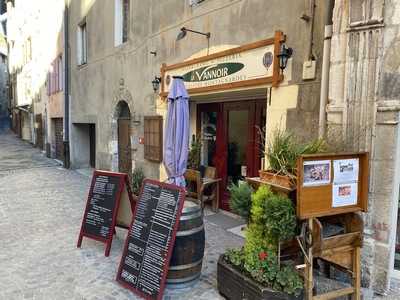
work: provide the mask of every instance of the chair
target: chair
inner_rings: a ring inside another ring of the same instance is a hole
[[[214,179],[216,179],[217,171],[216,173],[216,168],[214,167],[207,166],[205,170],[204,177]]]
[[[202,183],[201,179],[201,175],[199,171],[191,169],[187,169],[187,170],[184,175],[187,185],[187,195],[190,199],[191,198],[197,202],[201,205]]]
[[[204,202],[212,201],[212,209],[215,213],[216,212],[218,211],[219,201],[219,183],[220,179],[217,179],[217,172],[215,167],[212,167],[208,166],[205,171],[205,175],[202,182],[202,189],[203,187],[202,196],[202,207],[204,207]]]

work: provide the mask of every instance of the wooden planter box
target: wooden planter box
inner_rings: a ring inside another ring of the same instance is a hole
[[[277,174],[266,170],[259,170],[260,181],[261,180],[274,185],[280,186],[287,189],[293,189],[297,186],[293,179],[288,176],[280,175]]]
[[[218,292],[229,300],[264,300],[268,299],[273,300],[298,300],[303,299],[303,295],[296,297],[285,293],[272,290],[263,286],[252,279],[241,273],[226,262],[223,255],[221,255],[218,261],[217,277],[218,287]]]

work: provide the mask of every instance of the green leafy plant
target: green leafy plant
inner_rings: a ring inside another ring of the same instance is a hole
[[[295,136],[291,133],[280,129],[276,129],[273,134],[265,154],[267,158],[270,170],[278,174],[286,175],[294,178],[296,174],[296,163],[299,156],[305,154],[312,154],[326,152],[327,146],[323,139],[316,139],[304,144],[301,144],[296,141]]]
[[[278,273],[279,269],[276,253],[270,249],[260,246],[258,246],[251,251],[246,254],[245,253],[244,269],[258,282],[266,284],[267,286],[271,286],[271,283],[273,283]]]
[[[142,168],[138,167],[137,169],[136,167],[132,174],[132,193],[135,195],[139,195],[143,180],[145,179],[145,176],[143,172]]]
[[[300,295],[303,288],[303,281],[301,277],[296,271],[293,266],[289,265],[280,268],[276,275],[276,277],[273,285],[274,289],[298,296]]]
[[[295,234],[297,225],[295,212],[293,204],[291,200],[285,196],[274,194],[268,186],[262,186],[252,195],[250,223],[246,232],[246,239],[244,247],[239,250],[230,250],[225,253],[225,259],[234,266],[255,280],[273,289],[298,296],[301,293],[303,286],[302,278],[296,271],[293,265],[280,263],[280,242],[292,238]]]
[[[253,191],[251,187],[247,182],[242,182],[244,183],[233,184],[229,187],[230,197],[230,207],[232,211],[236,213],[245,219],[248,224],[250,214],[251,206],[251,199]]]
[[[244,253],[242,249],[228,249],[225,253],[225,257],[227,261],[240,268],[242,268],[244,264]]]
[[[273,244],[277,244],[282,241],[290,239],[294,237],[297,224],[297,222],[294,208],[291,200],[285,196],[276,194],[272,194],[264,203],[264,210],[265,226],[266,234],[273,242]]]
[[[187,167],[190,169],[199,170],[200,166],[201,154],[201,150],[202,144],[200,140],[193,135],[193,136],[190,149],[188,155],[188,160]]]
[[[252,202],[250,222],[245,234],[246,236],[246,242],[244,246],[244,250],[247,255],[255,251],[260,246],[266,248],[270,247],[274,247],[272,243],[273,242],[267,234],[265,225],[266,221],[265,210],[265,201],[271,197],[273,197],[272,191],[266,186],[261,186],[252,196]]]
[[[251,277],[258,282],[277,291],[282,291],[286,293],[298,296],[300,295],[303,288],[303,282],[301,277],[291,265],[284,265],[280,267],[276,254],[270,249],[266,249],[259,246],[258,248],[254,248],[251,253],[245,254],[244,249],[231,249],[227,250],[224,256],[226,261],[235,267],[235,268]]]

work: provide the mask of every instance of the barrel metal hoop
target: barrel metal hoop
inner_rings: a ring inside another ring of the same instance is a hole
[[[180,270],[189,269],[194,267],[200,264],[201,264],[203,259],[201,259],[193,263],[183,265],[171,266],[171,265],[169,266],[169,270]]]
[[[183,220],[187,220],[194,219],[200,217],[202,217],[202,213],[200,209],[196,214],[185,215],[181,215],[180,219],[181,221]]]
[[[167,282],[168,284],[171,283],[183,283],[190,282],[198,278],[199,276],[200,278],[201,273],[197,274],[192,276],[179,279],[171,279],[167,278]]]
[[[189,230],[185,231],[178,231],[176,234],[176,236],[186,236],[194,234],[203,230],[204,228],[204,224],[200,225],[202,226]]]
[[[197,204],[196,206],[188,207],[184,207],[182,211],[182,214],[193,213],[191,212],[201,211],[200,207]]]

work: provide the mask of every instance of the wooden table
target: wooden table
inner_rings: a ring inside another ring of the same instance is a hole
[[[217,212],[218,212],[220,195],[220,188],[219,184],[222,179],[220,178],[216,178],[216,179],[204,177],[201,181],[202,186],[201,184],[200,196],[202,209],[204,209],[204,205],[203,196],[204,190],[209,187],[213,187],[213,189],[217,189],[215,191],[215,197],[212,202],[212,211]]]

